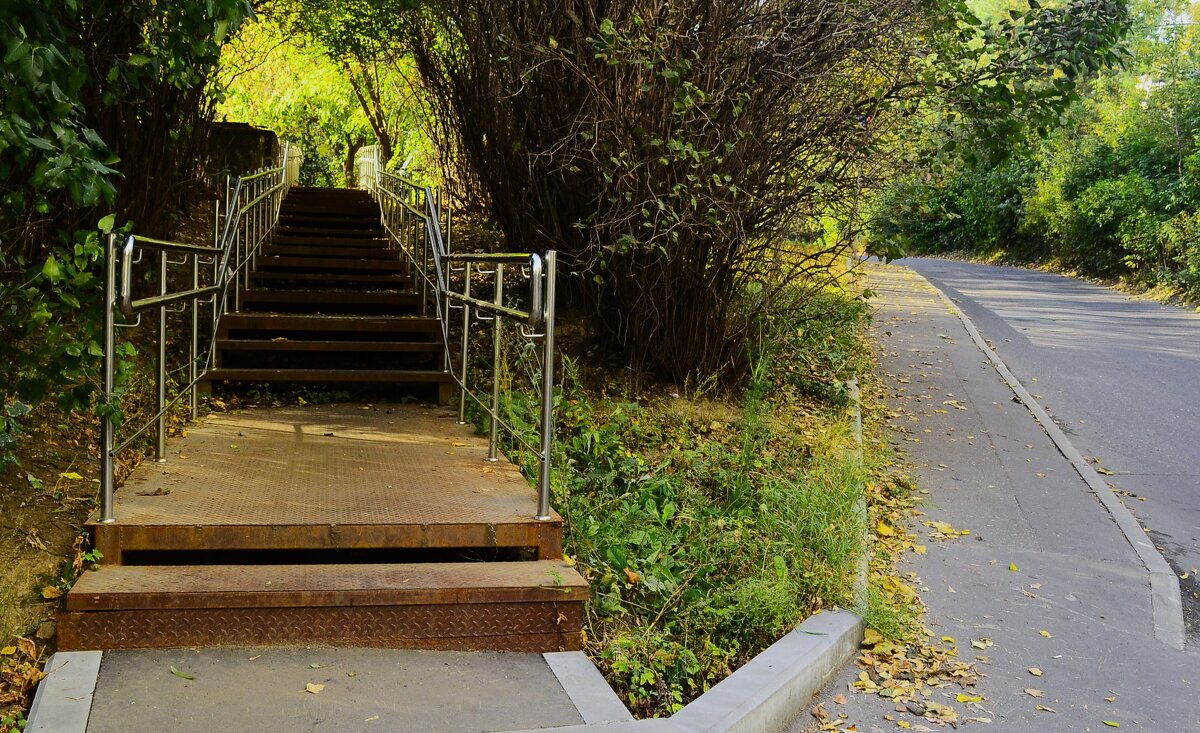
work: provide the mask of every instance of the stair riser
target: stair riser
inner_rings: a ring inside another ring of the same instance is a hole
[[[358,370],[394,370],[399,369],[422,370],[432,370],[440,367],[440,358],[437,354],[400,353],[392,354],[346,351],[341,353],[321,352],[292,352],[278,353],[222,350],[219,363],[223,369],[255,368],[265,369]]]
[[[58,618],[58,645],[60,650],[292,645],[313,645],[527,652],[572,651],[580,649],[583,614],[582,602],[539,603],[441,604],[410,606],[377,606],[213,609],[166,609],[61,613]]]

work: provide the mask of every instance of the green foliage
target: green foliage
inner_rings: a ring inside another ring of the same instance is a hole
[[[14,0],[6,4],[0,28],[2,110],[0,117],[0,399],[10,410],[0,422],[0,467],[12,460],[11,445],[20,428],[20,416],[11,412],[18,403],[36,407],[49,393],[57,396],[61,409],[86,409],[91,403],[99,356],[101,238],[116,229],[116,222],[139,218],[140,231],[160,235],[178,212],[191,168],[155,151],[170,149],[185,161],[200,157],[194,147],[202,137],[205,81],[226,35],[240,21],[246,6],[239,0],[215,0],[202,4],[180,2],[138,3]]]
[[[564,383],[556,396],[556,450],[552,502],[566,519],[565,550],[588,580],[593,596],[589,608],[588,647],[638,714],[670,714],[772,642],[817,608],[853,604],[851,589],[864,528],[855,508],[866,478],[861,462],[854,456],[844,384],[865,362],[855,331],[867,313],[861,303],[828,293],[810,299],[804,314],[763,324],[750,384],[738,402],[699,398],[607,396],[584,384],[576,361],[566,360]],[[516,393],[505,419],[532,435],[537,412],[538,396]],[[537,461],[517,443],[505,451],[532,476]]]
[[[1027,260],[1048,260],[1095,275],[1129,277],[1147,286],[1169,282],[1197,294],[1195,214],[1200,206],[1200,155],[1195,136],[1200,127],[1200,84],[1195,77],[1194,27],[1176,22],[1182,18],[1157,8],[1130,43],[1138,51],[1127,69],[1106,72],[1088,84],[1085,96],[1068,111],[1058,128],[1044,137],[1026,135],[1001,158],[955,157],[898,182],[876,201],[874,235],[878,243],[889,242],[921,253],[954,250],[985,254],[1001,253]]]

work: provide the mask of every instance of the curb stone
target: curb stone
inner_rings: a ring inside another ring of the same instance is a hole
[[[85,733],[87,726],[102,657],[102,651],[80,651],[76,652],[58,652],[51,656],[45,667],[45,676],[39,684],[27,718],[26,733]]]
[[[1041,405],[1016,377],[982,336],[966,313],[939,288],[915,270],[906,268],[938,294],[951,313],[958,317],[976,345],[986,356],[1020,402],[1029,410],[1051,439],[1109,513],[1149,574],[1154,637],[1161,642],[1177,650],[1184,650],[1185,638],[1181,592],[1178,579],[1162,555],[1146,537],[1140,525],[1129,510],[1118,498],[1104,480],[1084,458]]]
[[[861,643],[865,627],[862,619],[850,611],[834,610],[815,614],[722,681],[670,718],[511,731],[507,733],[681,733],[763,733],[780,730],[806,708],[816,693],[841,669]]]

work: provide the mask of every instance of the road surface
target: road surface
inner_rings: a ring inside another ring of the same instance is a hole
[[[1179,575],[1188,574],[1181,582],[1186,628],[1194,645],[1200,630],[1200,590],[1195,574],[1200,567],[1200,313],[1146,300],[1134,299],[1108,288],[1045,272],[914,257],[899,262],[924,276],[960,306],[1018,378],[1034,393],[1085,456],[1099,458],[1112,486],[1130,494],[1125,501]]]

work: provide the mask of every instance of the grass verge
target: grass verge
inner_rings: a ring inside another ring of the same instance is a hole
[[[764,322],[747,385],[736,394],[683,395],[668,385],[635,388],[604,373],[589,373],[568,357],[558,395],[553,504],[565,518],[565,551],[591,585],[584,647],[637,716],[671,715],[820,608],[853,607],[855,578],[866,532],[861,498],[883,466],[882,440],[868,440],[863,454],[855,438],[847,380],[872,368],[870,353],[859,336],[869,312],[862,302],[843,292],[826,291],[810,299],[796,313]],[[912,624],[911,615],[877,579],[865,612],[871,624],[897,634]],[[508,407],[511,423],[532,429],[537,397],[515,393]],[[510,444],[507,454],[532,476],[536,470],[535,457]]]

